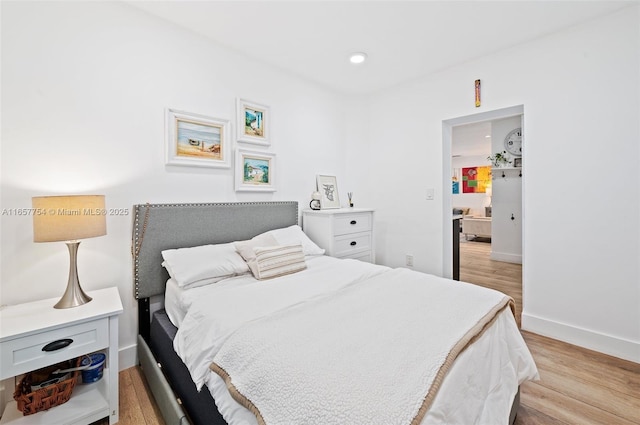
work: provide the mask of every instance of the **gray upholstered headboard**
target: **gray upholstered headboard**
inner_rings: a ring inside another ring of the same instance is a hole
[[[161,252],[166,249],[188,247],[209,244],[216,244],[249,239],[268,230],[286,227],[298,223],[298,203],[290,201],[268,202],[177,204],[146,204],[134,205],[134,216],[132,241],[135,293],[137,299],[147,298],[155,295],[164,294],[166,282],[169,276],[161,264],[163,260]]]

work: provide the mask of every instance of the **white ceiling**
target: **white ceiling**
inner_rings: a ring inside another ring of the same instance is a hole
[[[452,129],[452,137],[451,152],[452,156],[487,156],[491,155],[491,145],[492,141],[491,137],[492,131],[492,121],[483,121],[483,122],[454,126]]]
[[[321,1],[300,0],[296,1],[215,1],[211,0],[189,1],[157,1],[123,0],[129,4],[207,37],[228,48],[341,93],[354,94],[368,94],[511,47],[637,3],[633,1],[425,1],[373,1],[369,0]],[[348,55],[355,51],[365,51],[370,58],[363,64],[354,66],[348,62]]]

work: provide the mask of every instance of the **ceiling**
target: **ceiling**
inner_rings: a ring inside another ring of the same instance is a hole
[[[368,0],[324,1],[299,0],[295,1],[215,1],[211,0],[187,1],[178,0],[164,1],[122,0],[133,6],[202,35],[238,53],[311,81],[333,91],[348,94],[369,94],[532,40],[629,6],[638,1],[477,1],[372,1]],[[356,51],[366,52],[369,60],[359,65],[351,65],[348,60],[349,54]]]
[[[452,136],[451,153],[453,157],[464,156],[487,156],[491,155],[491,147],[492,121],[484,121],[475,123],[455,126],[452,129]]]

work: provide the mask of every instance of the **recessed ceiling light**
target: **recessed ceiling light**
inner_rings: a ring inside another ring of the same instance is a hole
[[[359,64],[364,62],[367,58],[367,54],[362,52],[355,52],[357,53],[352,53],[349,58],[350,62],[354,64]]]
[[[485,138],[491,138],[491,135],[486,135]]]

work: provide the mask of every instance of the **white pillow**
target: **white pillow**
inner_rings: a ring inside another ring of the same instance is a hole
[[[273,236],[276,240],[278,245],[293,245],[298,244],[302,245],[304,255],[324,255],[325,250],[316,245],[303,231],[299,225],[293,225],[286,228],[277,229],[266,232],[265,233]]]
[[[305,261],[302,247],[299,243],[295,245],[290,245],[254,248],[256,259],[256,270],[253,275],[259,280],[268,279],[295,273],[303,270],[307,267]]]
[[[239,255],[243,258],[253,274],[257,277],[256,262],[256,255],[254,248],[260,247],[273,246],[277,245],[277,241],[271,234],[263,233],[249,240],[243,241],[238,241],[234,243],[236,249]]]
[[[249,272],[249,266],[236,251],[233,243],[208,245],[186,248],[173,249],[161,251],[164,261],[162,265],[166,268],[170,276],[174,279],[180,287],[197,286],[218,281],[228,277]]]

